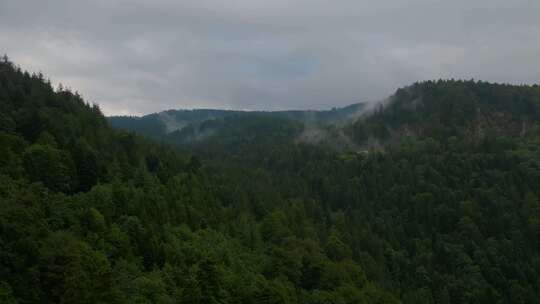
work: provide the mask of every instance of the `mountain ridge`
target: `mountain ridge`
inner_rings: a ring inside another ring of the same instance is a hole
[[[273,130],[270,126],[289,125],[290,132],[277,134],[284,140],[324,145],[337,150],[365,151],[371,149],[379,149],[388,143],[397,143],[411,136],[447,138],[455,136],[473,139],[488,136],[521,136],[538,132],[540,128],[539,119],[540,115],[539,86],[501,84],[470,80],[438,80],[419,82],[400,89],[386,99],[378,102],[353,104],[345,107],[322,111],[313,110],[271,111],[197,110],[169,110],[137,118],[108,117],[109,122],[114,126],[125,130],[134,131],[171,144],[184,147],[203,146],[212,141],[227,141],[231,149],[235,149],[243,136],[262,140],[272,134],[266,131],[259,134],[252,134],[256,127],[267,123],[266,129]],[[260,119],[259,124],[255,121],[249,121]]]
[[[315,124],[328,124],[347,119],[354,119],[354,116],[359,114],[371,103],[365,102],[361,102],[338,108],[333,108],[329,110],[288,110],[266,111],[255,110],[253,111],[231,110],[209,109],[172,109],[140,116],[112,116],[106,117],[112,126],[121,129],[138,132],[147,136],[156,137],[162,136],[180,130],[190,124],[199,124],[205,121],[233,115],[265,115],[302,121],[308,121]]]

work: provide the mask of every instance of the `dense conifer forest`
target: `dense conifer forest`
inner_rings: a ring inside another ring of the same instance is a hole
[[[381,104],[364,116],[349,121],[319,127],[330,137],[346,139],[350,142],[335,148],[333,139],[314,142],[298,140],[307,127],[306,122],[287,115],[235,113],[206,120],[165,135],[162,130],[149,133],[153,139],[111,127],[98,106],[87,103],[76,93],[62,88],[54,89],[44,75],[22,71],[6,58],[0,64],[0,303],[213,303],[324,304],[389,303],[540,303],[540,86],[512,86],[473,81],[428,81],[397,90],[387,103]],[[197,141],[185,140],[205,128],[220,131]]]

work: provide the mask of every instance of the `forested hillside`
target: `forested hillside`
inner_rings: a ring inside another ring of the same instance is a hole
[[[270,181],[274,177],[266,173],[233,168],[216,169],[202,165],[197,159],[147,141],[133,135],[111,129],[97,106],[87,104],[75,93],[63,90],[53,90],[44,76],[23,72],[6,60],[0,64],[0,144],[0,303],[286,303],[323,301],[330,298],[353,303],[373,299],[388,302],[398,302],[390,292],[370,281],[331,226],[318,228],[303,212],[304,205],[320,210],[312,199],[290,197]],[[288,209],[307,221],[303,226],[295,222]],[[246,176],[254,177],[246,184]]]
[[[181,110],[172,110],[146,115],[141,117],[133,116],[112,116],[107,118],[113,127],[134,132],[159,140],[163,140],[173,144],[183,146],[199,142],[211,137],[212,140],[230,136],[236,131],[230,129],[251,128],[249,121],[257,122],[257,129],[265,128],[273,129],[272,124],[291,124],[304,125],[310,128],[321,129],[334,124],[344,124],[354,120],[367,112],[371,105],[367,103],[358,103],[349,106],[323,111],[307,110],[271,111],[240,111],[209,109]],[[260,138],[269,134],[262,132]],[[244,127],[243,122],[248,122]],[[292,136],[298,134],[286,134]]]
[[[455,138],[474,141],[489,138],[522,136],[538,134],[540,130],[540,86],[516,86],[501,84],[494,84],[478,81],[444,81],[440,80],[418,83],[398,90],[391,98],[391,102],[385,105],[380,105],[376,111],[366,119],[357,120],[346,129],[347,133],[359,144],[368,144],[376,142],[399,142],[403,137],[432,138],[443,141]]]
[[[539,87],[502,86],[475,82],[429,82],[398,90],[393,99],[367,118],[331,130],[355,141],[355,149],[333,149],[296,140],[306,126],[288,118],[263,115],[229,116],[210,120],[195,129],[179,129],[180,136],[203,136],[201,130],[221,129],[227,135],[212,141],[210,136],[183,152],[110,127],[97,106],[86,104],[78,94],[63,90],[53,90],[43,76],[24,73],[7,60],[0,64],[0,287],[0,303],[336,303],[540,303],[540,139],[537,126],[540,97]]]

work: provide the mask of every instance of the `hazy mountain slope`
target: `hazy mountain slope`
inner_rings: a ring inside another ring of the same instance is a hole
[[[205,121],[223,117],[231,114],[239,113],[239,111],[213,110],[208,109],[200,109],[196,110],[172,110],[146,115],[141,117],[131,116],[112,116],[107,118],[110,123],[113,127],[139,133],[148,136],[156,138],[180,129],[188,125],[200,123]]]
[[[340,150],[350,150],[361,151],[382,147],[389,143],[396,143],[407,137],[429,137],[449,139],[453,136],[462,137],[472,140],[490,136],[523,136],[539,131],[539,115],[538,86],[513,86],[471,81],[428,81],[397,90],[393,95],[383,102],[357,104],[327,111],[298,111],[252,112],[212,110],[170,111],[144,116],[140,118],[114,117],[108,118],[113,125],[156,138],[175,145],[190,148],[213,145],[215,150],[218,143],[225,144],[232,152],[241,143],[279,137],[281,141],[312,143]],[[289,133],[278,128],[290,124]],[[257,133],[257,129],[266,132]],[[154,129],[151,125],[159,126]]]
[[[280,111],[239,111],[206,109],[184,110],[172,110],[146,115],[141,117],[121,116],[112,116],[107,118],[113,127],[135,132],[156,138],[166,135],[175,131],[180,131],[185,127],[189,126],[193,129],[197,129],[202,124],[207,121],[223,118],[230,116],[240,116],[244,117],[249,116],[260,117],[267,116],[271,118],[284,119],[288,119],[312,126],[321,126],[349,121],[361,115],[366,107],[365,103],[360,103],[341,108],[336,108],[326,111],[303,110]]]

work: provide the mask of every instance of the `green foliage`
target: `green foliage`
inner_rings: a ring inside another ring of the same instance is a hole
[[[6,304],[17,304],[18,302],[13,295],[11,287],[7,283],[3,282],[0,282],[0,302]]]
[[[74,186],[74,173],[72,160],[69,155],[60,150],[54,148],[48,145],[35,144],[27,148],[23,155],[24,167],[28,177],[32,181],[41,181],[49,188],[57,191],[70,192]]]

